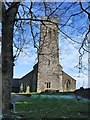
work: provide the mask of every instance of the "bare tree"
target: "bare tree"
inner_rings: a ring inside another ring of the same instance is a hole
[[[19,3],[6,3],[8,2],[4,3],[6,4],[2,3],[2,88],[3,92],[2,90],[3,94],[2,92],[3,96],[2,98],[3,102],[2,101],[3,105],[3,114],[6,114],[11,111],[9,111],[10,97],[11,87],[11,83],[13,76],[13,30],[15,21],[15,17],[19,6]],[[8,5],[8,9],[6,6],[4,5]]]
[[[56,18],[59,18],[59,26],[58,28],[60,33],[64,39],[68,40],[70,44],[76,45],[78,46],[79,52],[81,56],[79,57],[82,57],[84,53],[82,55],[81,50],[82,48],[85,52],[89,52],[87,50],[87,36],[90,28],[89,28],[88,24],[90,13],[86,11],[90,8],[86,2],[83,6],[81,2],[66,3],[64,1],[60,3],[58,2],[51,2],[53,3],[42,1],[44,2],[32,2],[28,3],[24,2],[15,2],[17,3],[11,2],[3,2],[2,5],[2,51],[2,68],[3,90],[3,114],[7,114],[9,111],[10,96],[11,88],[11,83],[13,76],[13,63],[17,58],[22,51],[23,53],[23,48],[32,41],[35,48],[37,48],[37,52],[39,49],[39,45],[38,47],[40,36],[40,25],[41,23],[44,24],[43,20],[41,20],[41,16],[45,16],[48,18],[44,21],[52,23],[50,19]],[[14,47],[16,52],[15,51],[13,56],[13,52],[13,47]],[[80,58],[79,65],[82,65],[81,60]],[[80,66],[80,70],[81,68],[83,66]],[[82,25],[81,22],[81,21],[83,21]],[[80,41],[79,39],[78,37],[80,37]],[[84,33],[84,37],[83,35]]]

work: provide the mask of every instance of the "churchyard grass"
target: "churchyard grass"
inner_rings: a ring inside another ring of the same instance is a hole
[[[30,118],[88,118],[88,100],[82,100],[78,101],[74,98],[70,99],[58,98],[51,98],[45,97],[47,98],[41,98],[40,95],[36,95],[38,96],[36,97],[33,95],[23,102],[16,102],[16,107],[15,112],[16,112],[15,114],[21,117]]]

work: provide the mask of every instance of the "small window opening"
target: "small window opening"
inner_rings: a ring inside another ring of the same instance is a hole
[[[48,65],[50,65],[50,60],[48,60]]]
[[[70,87],[70,80],[68,80],[66,84],[68,90]]]
[[[47,88],[51,88],[51,83],[49,82],[50,83],[45,82]]]

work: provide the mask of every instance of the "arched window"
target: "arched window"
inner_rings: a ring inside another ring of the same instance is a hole
[[[69,89],[70,88],[70,84],[71,84],[69,79],[66,83],[66,88]]]

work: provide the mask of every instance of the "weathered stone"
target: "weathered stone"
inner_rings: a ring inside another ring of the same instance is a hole
[[[58,39],[58,19],[50,20],[52,22],[44,22],[44,24],[41,24],[41,30],[40,41],[39,52],[38,69],[38,77],[37,88],[37,92],[42,92],[46,90],[47,89],[57,90],[62,91],[62,79],[60,79],[59,68],[59,56]],[[43,16],[42,20],[46,19]],[[49,84],[50,84],[50,86],[46,86]]]

